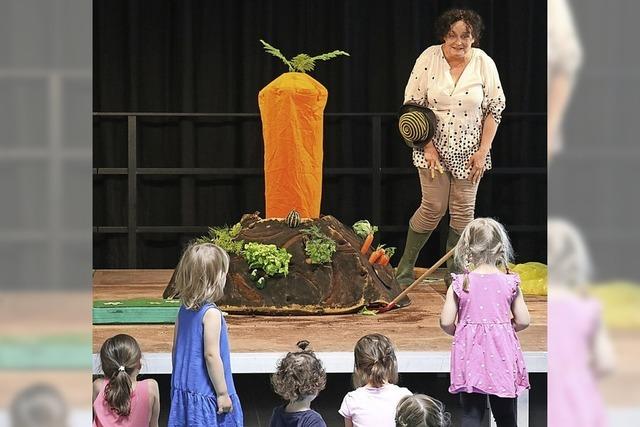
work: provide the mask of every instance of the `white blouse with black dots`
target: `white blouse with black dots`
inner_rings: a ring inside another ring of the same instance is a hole
[[[484,120],[488,114],[492,115],[496,122],[500,124],[501,114],[505,107],[505,97],[494,61],[482,49],[472,48],[472,57],[455,85],[450,72],[450,67],[444,56],[441,45],[435,45],[426,49],[417,59],[405,90],[404,103],[420,104],[429,108],[435,113],[438,122],[433,141],[444,167],[455,177],[461,179],[467,179],[471,170],[466,167],[470,158],[479,148]],[[413,162],[416,167],[428,168],[422,149],[413,149]],[[489,152],[486,161],[486,170],[491,169],[491,157]]]

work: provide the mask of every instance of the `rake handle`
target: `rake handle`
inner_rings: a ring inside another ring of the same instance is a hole
[[[447,261],[455,252],[455,248],[453,248],[442,257],[432,266],[403,291],[386,306],[390,308],[394,306],[409,292],[418,284],[425,278],[430,275],[439,267]]]

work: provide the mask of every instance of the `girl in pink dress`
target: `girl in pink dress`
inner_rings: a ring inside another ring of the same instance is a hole
[[[520,280],[518,275],[508,273],[508,262],[513,258],[513,251],[504,227],[495,220],[488,218],[477,218],[466,226],[456,247],[455,261],[463,270],[464,274],[452,274],[452,284],[448,289],[440,321],[442,329],[448,334],[454,336],[451,354],[450,393],[459,393],[462,409],[462,426],[481,426],[488,395],[497,427],[516,426],[516,396],[530,387],[521,347],[516,333],[529,326],[529,313],[519,286]],[[500,271],[501,266],[506,272]]]
[[[548,427],[604,427],[608,425],[605,403],[598,382],[606,375],[611,373],[615,366],[615,357],[611,341],[602,318],[602,308],[599,301],[589,295],[589,283],[591,279],[591,261],[586,244],[580,232],[574,225],[563,219],[550,218],[547,226],[548,238],[549,286],[548,309]]]
[[[136,380],[141,368],[141,351],[139,345],[133,337],[125,334],[120,334],[106,340],[100,351],[101,367],[104,373],[104,378],[96,379],[93,384],[93,395],[94,427],[158,427],[160,407],[158,383],[153,379],[140,381]]]

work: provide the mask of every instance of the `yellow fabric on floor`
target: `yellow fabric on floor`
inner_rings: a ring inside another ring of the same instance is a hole
[[[640,330],[640,289],[640,284],[623,281],[613,281],[611,282],[601,283],[595,284],[590,287],[589,293],[599,300],[602,304],[605,323],[608,327],[619,329],[636,330]]]
[[[547,295],[547,265],[537,262],[528,262],[515,265],[511,264],[509,267],[511,271],[519,274],[521,281],[520,287],[525,295]]]

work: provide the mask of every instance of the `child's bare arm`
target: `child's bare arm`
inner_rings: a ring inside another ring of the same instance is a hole
[[[448,334],[453,336],[455,334],[456,326],[455,321],[457,316],[458,308],[458,303],[452,286],[448,288],[445,300],[440,319],[440,326],[444,332]]]
[[[179,319],[177,315],[174,325],[173,343],[172,350],[172,366],[175,366],[175,352],[177,339],[178,327],[178,323]]]
[[[92,389],[93,389],[92,394],[92,403],[95,402],[96,399],[102,387],[104,379],[100,378],[98,378],[93,382]],[[95,419],[95,411],[92,404],[92,420],[93,419]]]
[[[353,423],[352,423],[351,419],[344,418],[345,427],[353,427]]]
[[[530,317],[529,312],[524,299],[521,289],[518,287],[516,297],[512,303],[511,308],[513,315],[513,325],[516,332],[522,331],[528,327],[530,323]]]
[[[93,386],[92,401],[93,403],[95,401],[99,393],[102,388],[104,380],[102,378],[98,378],[93,382]]]
[[[149,427],[158,427],[159,425],[160,401],[158,384],[155,380],[151,379],[149,383],[149,393],[151,397],[151,415],[150,420]]]
[[[224,369],[220,353],[220,339],[222,316],[220,311],[215,309],[209,309],[205,314],[203,319],[204,329],[204,355],[208,373],[214,387],[218,399],[219,413],[224,412],[230,412],[232,408],[231,401],[229,397],[227,385],[225,380]]]
[[[604,376],[609,374],[615,369],[615,356],[613,346],[610,338],[603,324],[601,322],[594,337],[592,348],[592,363],[593,369],[598,376]]]

